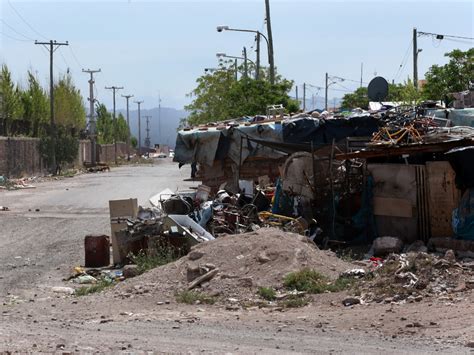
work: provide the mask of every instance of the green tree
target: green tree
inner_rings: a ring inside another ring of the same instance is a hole
[[[368,91],[367,87],[360,87],[352,93],[345,94],[342,99],[342,103],[341,104],[342,108],[349,109],[357,108],[368,109],[369,104]]]
[[[55,85],[54,90],[54,106],[56,124],[76,130],[85,128],[86,124],[86,113],[81,93],[74,85],[71,76],[68,74],[61,78]]]
[[[36,77],[29,70],[28,75],[28,86],[26,90],[22,92],[21,98],[21,102],[23,106],[24,115],[23,116],[24,120],[28,123],[28,135],[35,137],[42,136],[46,134],[49,123],[50,116],[49,103],[49,98],[48,96],[39,83]]]
[[[129,133],[129,129],[126,120],[121,112],[118,116],[117,119],[117,141],[124,142],[126,142]]]
[[[109,144],[113,143],[113,121],[112,114],[108,112],[106,106],[103,104],[99,104],[96,109],[97,117],[97,142],[100,144]]]
[[[58,126],[56,129],[56,137],[54,140],[50,135],[42,137],[40,143],[40,151],[48,166],[51,166],[52,162],[53,151],[55,151],[56,159],[56,165],[54,174],[60,173],[61,169],[65,164],[74,162],[77,157],[79,146],[78,138],[74,136],[63,126]]]
[[[132,136],[130,140],[131,147],[132,146],[135,150],[138,146],[138,141],[136,137],[134,136]]]
[[[21,92],[18,87],[13,83],[10,72],[7,66],[3,63],[0,73],[0,135],[7,136],[14,133],[12,131],[14,121],[21,119],[23,112],[21,102]]]
[[[222,69],[209,74],[205,74],[197,79],[197,86],[188,96],[193,98],[193,102],[185,107],[190,113],[187,122],[192,125],[214,121],[219,121],[248,115],[265,114],[268,105],[277,104],[281,104],[289,111],[295,112],[298,108],[297,102],[289,97],[288,93],[291,89],[293,82],[277,76],[275,84],[273,86],[265,79],[266,75],[266,70],[262,70],[262,79],[257,81],[245,76],[241,76],[240,80],[235,80],[235,72],[233,67],[227,63],[220,68]],[[242,72],[242,66],[237,69]]]
[[[431,66],[425,76],[426,82],[422,90],[422,94],[423,98],[433,100],[444,100],[452,93],[468,90],[474,81],[474,48],[470,48],[468,51],[462,51],[457,49],[445,54],[445,56],[449,58],[449,62],[443,66],[435,65]]]

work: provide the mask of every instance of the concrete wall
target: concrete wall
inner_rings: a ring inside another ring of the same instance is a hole
[[[43,159],[41,157],[39,149],[40,140],[37,138],[15,137],[0,137],[0,174],[9,177],[16,177],[38,175],[45,173],[45,167]]]
[[[0,137],[0,175],[6,176],[12,178],[26,176],[41,175],[47,173],[47,168],[41,156],[39,147],[40,143],[40,138],[16,137]],[[114,162],[115,158],[115,149],[113,144],[97,145],[97,153],[98,161],[107,163]],[[82,167],[84,162],[90,162],[90,155],[91,145],[90,141],[84,140],[80,140],[79,145],[78,154],[74,165],[78,167]],[[117,145],[118,157],[126,157],[126,144],[120,141]]]

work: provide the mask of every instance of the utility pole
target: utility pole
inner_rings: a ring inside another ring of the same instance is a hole
[[[157,143],[161,144],[162,137],[161,126],[161,97],[159,93],[159,97],[158,116],[158,132],[159,142]]]
[[[151,143],[149,134],[150,130],[149,125],[149,119],[153,116],[146,115],[148,116],[144,116],[146,119],[146,131],[145,146],[148,148],[150,148]]]
[[[94,167],[96,164],[96,139],[97,135],[96,128],[95,111],[94,106],[95,102],[94,95],[94,83],[95,83],[93,75],[97,73],[101,72],[101,69],[96,70],[86,69],[88,70],[82,69],[82,72],[89,73],[90,75],[89,86],[90,92],[89,101],[90,105],[89,112],[89,123],[91,147],[91,163]]]
[[[298,94],[298,86],[297,84],[295,88],[296,94],[296,100],[298,104],[298,112],[300,108],[300,104]]]
[[[35,45],[42,45],[49,51],[50,55],[50,127],[50,131],[52,142],[52,149],[51,166],[50,168],[55,174],[57,170],[56,159],[56,136],[57,134],[56,129],[54,109],[54,93],[53,70],[53,55],[56,50],[61,46],[67,46],[69,41],[63,42],[59,42],[51,40],[48,42],[41,42],[35,41]]]
[[[418,57],[417,38],[417,29],[413,27],[413,83],[415,87],[415,90],[418,90]]]
[[[236,82],[238,79],[238,66],[237,59],[235,59],[234,63],[235,77]]]
[[[133,101],[138,104],[138,152],[139,158],[141,155],[141,118],[140,105],[145,101],[141,100],[143,101]]]
[[[328,106],[328,74],[326,71],[325,78],[325,109],[327,112]]]
[[[306,83],[303,83],[303,112],[307,111],[306,110]]]
[[[260,72],[260,32],[257,32],[256,39],[257,44],[256,49],[256,57],[257,55],[256,62],[256,68],[255,79],[258,80],[259,80]]]
[[[122,95],[126,100],[126,107],[127,125],[128,130],[127,139],[127,160],[130,161],[130,132],[129,113],[129,99],[134,96],[132,95]]]
[[[116,91],[117,91],[124,88],[122,87],[110,86],[112,87],[105,87],[105,89],[111,89],[113,92],[113,112],[114,132],[114,146],[115,160],[115,164],[117,164],[117,133],[116,114],[116,101],[115,99],[116,95]]]
[[[266,14],[267,33],[269,42],[268,47],[269,54],[270,74],[270,83],[273,85],[275,81],[275,69],[274,62],[273,41],[271,25],[270,7],[269,0],[265,0]]]
[[[245,45],[243,48],[244,63],[244,67],[245,77],[248,78],[248,72],[247,55],[247,51]]]
[[[361,63],[361,72],[360,83],[360,87],[362,87],[363,81],[363,63]]]

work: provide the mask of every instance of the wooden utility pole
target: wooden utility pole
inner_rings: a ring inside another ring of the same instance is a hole
[[[126,100],[126,106],[127,124],[128,131],[127,138],[127,144],[126,142],[127,148],[127,160],[130,161],[130,131],[129,112],[129,99],[134,96],[132,95],[122,95]]]
[[[300,108],[300,105],[298,93],[298,86],[297,84],[295,88],[296,96],[296,100],[298,104],[298,112]]]
[[[58,42],[55,40],[51,40],[47,42],[41,42],[35,41],[35,45],[42,45],[49,51],[50,55],[50,132],[52,144],[51,151],[52,149],[51,165],[50,169],[55,175],[57,170],[56,157],[56,142],[57,134],[55,121],[54,106],[54,91],[53,68],[53,62],[54,52],[61,46],[67,46],[69,41],[63,42]]]
[[[138,106],[138,155],[140,158],[141,154],[141,118],[140,105],[145,101],[141,100],[143,101],[134,101]]]
[[[114,132],[114,148],[115,160],[115,164],[117,164],[117,132],[116,113],[116,91],[117,91],[124,88],[122,87],[113,86],[109,87],[105,87],[105,89],[109,89],[113,91],[113,112]]]
[[[94,106],[95,102],[94,95],[94,83],[95,83],[93,75],[97,73],[101,72],[101,69],[96,70],[82,69],[82,73],[83,72],[90,74],[89,87],[90,92],[89,101],[90,105],[89,112],[89,124],[91,147],[91,155],[90,159],[92,166],[96,165],[96,139],[97,135],[96,130],[95,111]]]
[[[270,71],[270,83],[273,85],[275,81],[275,69],[274,60],[273,41],[271,25],[271,21],[270,8],[269,0],[265,0],[266,14],[267,33],[269,42],[268,44]]]

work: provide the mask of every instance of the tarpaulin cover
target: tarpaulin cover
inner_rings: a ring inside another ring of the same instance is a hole
[[[474,189],[467,189],[464,194],[461,200],[458,208],[454,209],[452,216],[452,224],[453,230],[459,239],[474,240]]]
[[[453,126],[467,126],[474,127],[474,108],[466,108],[464,109],[444,109],[428,110],[427,113],[428,116],[433,116],[441,118],[449,119],[452,123]]]
[[[315,146],[331,144],[334,138],[336,142],[347,137],[363,137],[370,136],[379,130],[378,119],[368,115],[366,116],[360,116],[349,119],[330,119],[326,120],[315,118],[304,118],[293,120],[288,120],[283,123],[283,141],[287,143],[304,143],[313,142]]]

